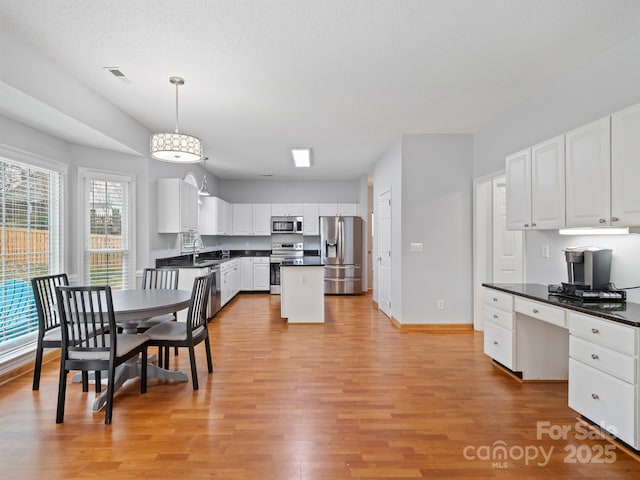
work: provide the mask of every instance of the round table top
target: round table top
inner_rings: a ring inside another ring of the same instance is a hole
[[[112,290],[112,299],[116,320],[123,321],[141,320],[159,315],[175,312],[189,307],[191,299],[191,292],[184,290],[142,289],[138,290]]]

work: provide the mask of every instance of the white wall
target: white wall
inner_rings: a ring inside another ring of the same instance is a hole
[[[360,201],[359,180],[287,180],[265,179],[263,180],[224,180],[220,182],[220,197],[229,203],[355,203]]]
[[[543,89],[527,102],[517,106],[506,115],[476,133],[474,137],[474,176],[478,177],[504,168],[504,157],[509,154],[636,103],[640,102],[640,34],[636,34],[598,57],[578,71],[559,79],[553,84]],[[623,237],[562,237],[555,231],[529,231],[525,233],[526,265],[526,281],[540,284],[557,283],[566,280],[565,261],[561,250],[567,246],[588,245],[613,248],[612,279],[617,286],[640,286],[640,234]],[[550,245],[550,259],[543,259],[540,254],[542,245]],[[640,292],[630,291],[628,299],[640,302]]]
[[[470,323],[472,319],[472,270],[471,265],[472,243],[472,196],[473,138],[469,135],[423,134],[423,135],[402,135],[402,256],[401,260],[402,276],[402,305],[401,322],[405,324],[451,323]],[[419,243],[423,245],[423,252],[411,252],[410,243]],[[444,310],[437,310],[437,300],[444,300]]]

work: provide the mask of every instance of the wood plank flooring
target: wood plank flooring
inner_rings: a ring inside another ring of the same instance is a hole
[[[78,383],[68,387],[65,424],[55,425],[58,364],[54,361],[45,366],[39,392],[31,392],[31,372],[0,386],[0,477],[9,479],[152,478],[267,480],[413,479],[418,478],[476,479],[493,478],[524,479],[640,479],[640,464],[617,448],[610,452],[605,440],[577,439],[576,414],[567,407],[567,384],[520,384],[493,367],[482,351],[482,333],[445,333],[399,332],[375,307],[370,297],[326,297],[327,322],[323,325],[288,325],[279,318],[279,297],[262,294],[241,294],[210,323],[215,373],[208,375],[202,344],[198,349],[199,391],[193,392],[191,385],[150,379],[147,394],[140,396],[138,380],[130,381],[116,394],[112,426],[104,425],[104,412],[91,413],[92,393],[82,393]],[[571,429],[565,438],[553,439],[537,430],[537,421],[553,427]],[[189,371],[187,351],[171,357],[171,368]],[[490,459],[503,446],[508,454],[502,459]],[[541,451],[552,453],[546,464]]]

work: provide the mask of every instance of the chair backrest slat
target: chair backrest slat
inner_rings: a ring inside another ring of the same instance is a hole
[[[213,273],[195,278],[192,293],[192,301],[187,314],[187,321],[190,327],[188,330],[189,334],[198,327],[202,326],[207,327],[207,314],[206,314]]]
[[[42,335],[47,331],[60,326],[55,289],[59,286],[68,286],[68,279],[67,274],[61,274],[51,275],[31,278],[31,282],[34,295],[40,331]]]
[[[178,289],[178,283],[179,269],[175,268],[145,268],[143,272],[141,289]]]
[[[56,290],[58,305],[62,328],[63,348],[69,351],[116,351],[116,326],[110,286],[78,287],[59,286]]]

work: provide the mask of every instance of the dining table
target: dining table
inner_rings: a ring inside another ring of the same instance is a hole
[[[191,291],[172,289],[138,289],[134,290],[112,290],[112,301],[116,322],[123,327],[123,333],[136,334],[138,325],[153,317],[179,311],[189,307],[191,300]],[[139,360],[134,359],[117,367],[114,384],[114,392],[118,390],[127,380],[141,376],[141,365]],[[157,365],[147,364],[147,377],[186,382],[189,378],[185,372],[165,369]],[[93,411],[98,411],[103,408],[106,403],[106,390],[93,401]],[[80,377],[75,377],[73,381],[80,381]]]

